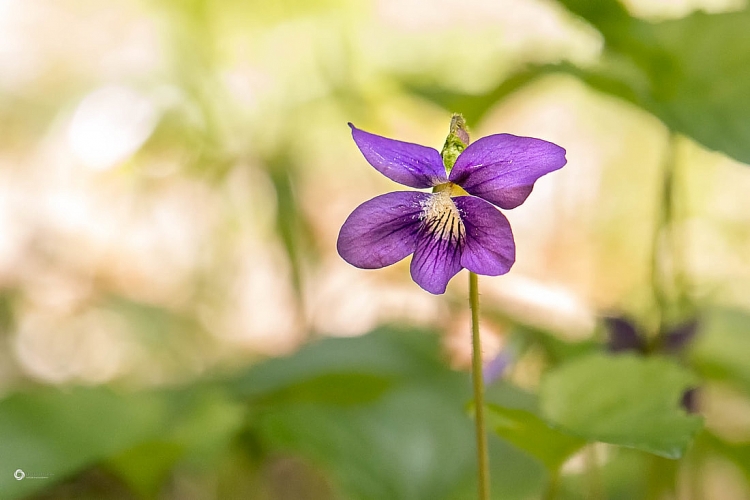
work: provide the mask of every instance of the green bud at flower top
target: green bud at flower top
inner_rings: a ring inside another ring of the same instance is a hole
[[[468,145],[470,140],[466,123],[462,115],[458,113],[454,113],[451,120],[450,130],[442,149],[441,154],[447,172],[450,173],[459,155]]]

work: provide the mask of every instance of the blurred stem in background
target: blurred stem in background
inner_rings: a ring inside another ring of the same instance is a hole
[[[651,465],[648,475],[647,482],[646,500],[674,499],[678,498],[677,491],[676,482],[680,461],[656,456],[650,457]]]
[[[559,469],[550,474],[549,481],[544,493],[542,500],[554,500],[557,496],[559,488],[560,480],[560,471]]]
[[[586,477],[588,485],[589,495],[588,499],[595,500],[600,500],[605,498],[602,481],[601,474],[599,467],[599,461],[597,453],[596,444],[589,444],[586,449],[584,458],[586,466]]]
[[[291,268],[291,278],[296,294],[297,305],[300,311],[304,310],[302,290],[303,286],[302,270],[305,251],[314,257],[316,252],[314,237],[300,205],[300,201],[295,188],[298,178],[298,166],[288,154],[278,153],[266,162],[267,170],[274,187],[277,202],[275,228],[281,239]]]
[[[682,242],[679,241],[679,235],[675,232],[676,193],[678,181],[676,173],[677,153],[679,137],[671,132],[668,139],[667,151],[663,166],[658,217],[653,238],[651,280],[652,291],[655,302],[655,332],[649,343],[648,350],[652,352],[660,348],[671,325],[683,311],[686,302],[685,291],[685,280],[683,274]]]

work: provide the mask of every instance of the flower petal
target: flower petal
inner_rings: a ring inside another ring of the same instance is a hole
[[[385,176],[401,184],[416,188],[428,188],[448,181],[441,156],[437,150],[424,146],[390,139],[363,131],[348,123],[352,130],[353,139],[368,162]]]
[[[666,333],[663,340],[662,347],[664,351],[675,354],[686,349],[691,342],[695,339],[700,325],[697,318],[694,318],[680,324],[670,331]]]
[[[465,238],[464,229],[457,209],[446,193],[441,195],[433,195],[425,206],[429,207],[432,203],[432,208],[427,208],[427,214],[417,238],[416,247],[410,268],[412,278],[420,287],[433,294],[443,294],[450,279],[462,269],[461,262],[461,255]]]
[[[516,136],[509,134],[498,134],[481,138],[466,148],[458,158],[450,174],[450,180],[459,185],[469,193],[482,198],[504,209],[512,209],[522,204],[531,192],[535,181],[542,176],[566,165],[565,150],[555,144],[540,139]]]
[[[466,268],[475,273],[484,275],[495,276],[507,273],[515,262],[515,244],[511,228],[507,219],[498,209],[482,199],[469,196],[461,196],[453,199],[461,215],[465,228],[466,240],[461,258],[461,266]]]
[[[417,237],[421,224],[420,218],[424,201],[432,195],[428,193],[416,192],[393,192],[378,196],[358,206],[345,221],[340,231],[337,243],[338,253],[344,260],[356,267],[367,269],[381,268],[396,263],[415,251]]]
[[[607,345],[607,349],[611,352],[637,351],[645,354],[647,349],[646,339],[638,332],[636,325],[631,321],[624,317],[604,317],[604,323],[608,334]]]

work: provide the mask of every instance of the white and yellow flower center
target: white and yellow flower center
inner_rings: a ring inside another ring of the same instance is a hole
[[[447,189],[437,191],[422,203],[422,212],[420,218],[425,221],[429,233],[440,239],[461,240],[464,236],[465,232],[465,228],[458,209],[450,196],[451,190]]]

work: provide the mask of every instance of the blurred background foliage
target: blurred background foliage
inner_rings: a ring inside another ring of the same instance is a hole
[[[429,296],[408,279],[408,260],[381,271],[357,271],[340,260],[334,248],[339,226],[356,205],[395,186],[368,166],[352,142],[346,122],[383,135],[440,148],[453,111],[465,113],[475,137],[502,132],[545,138],[568,149],[568,166],[539,182],[527,204],[507,214],[516,234],[518,261],[509,275],[481,280],[494,498],[750,499],[750,169],[750,11],[743,0],[440,0],[289,0],[273,2],[226,0],[3,0],[0,11],[0,498],[58,499],[461,500],[476,497],[468,364],[470,349],[465,279],[454,278],[445,296]]]

